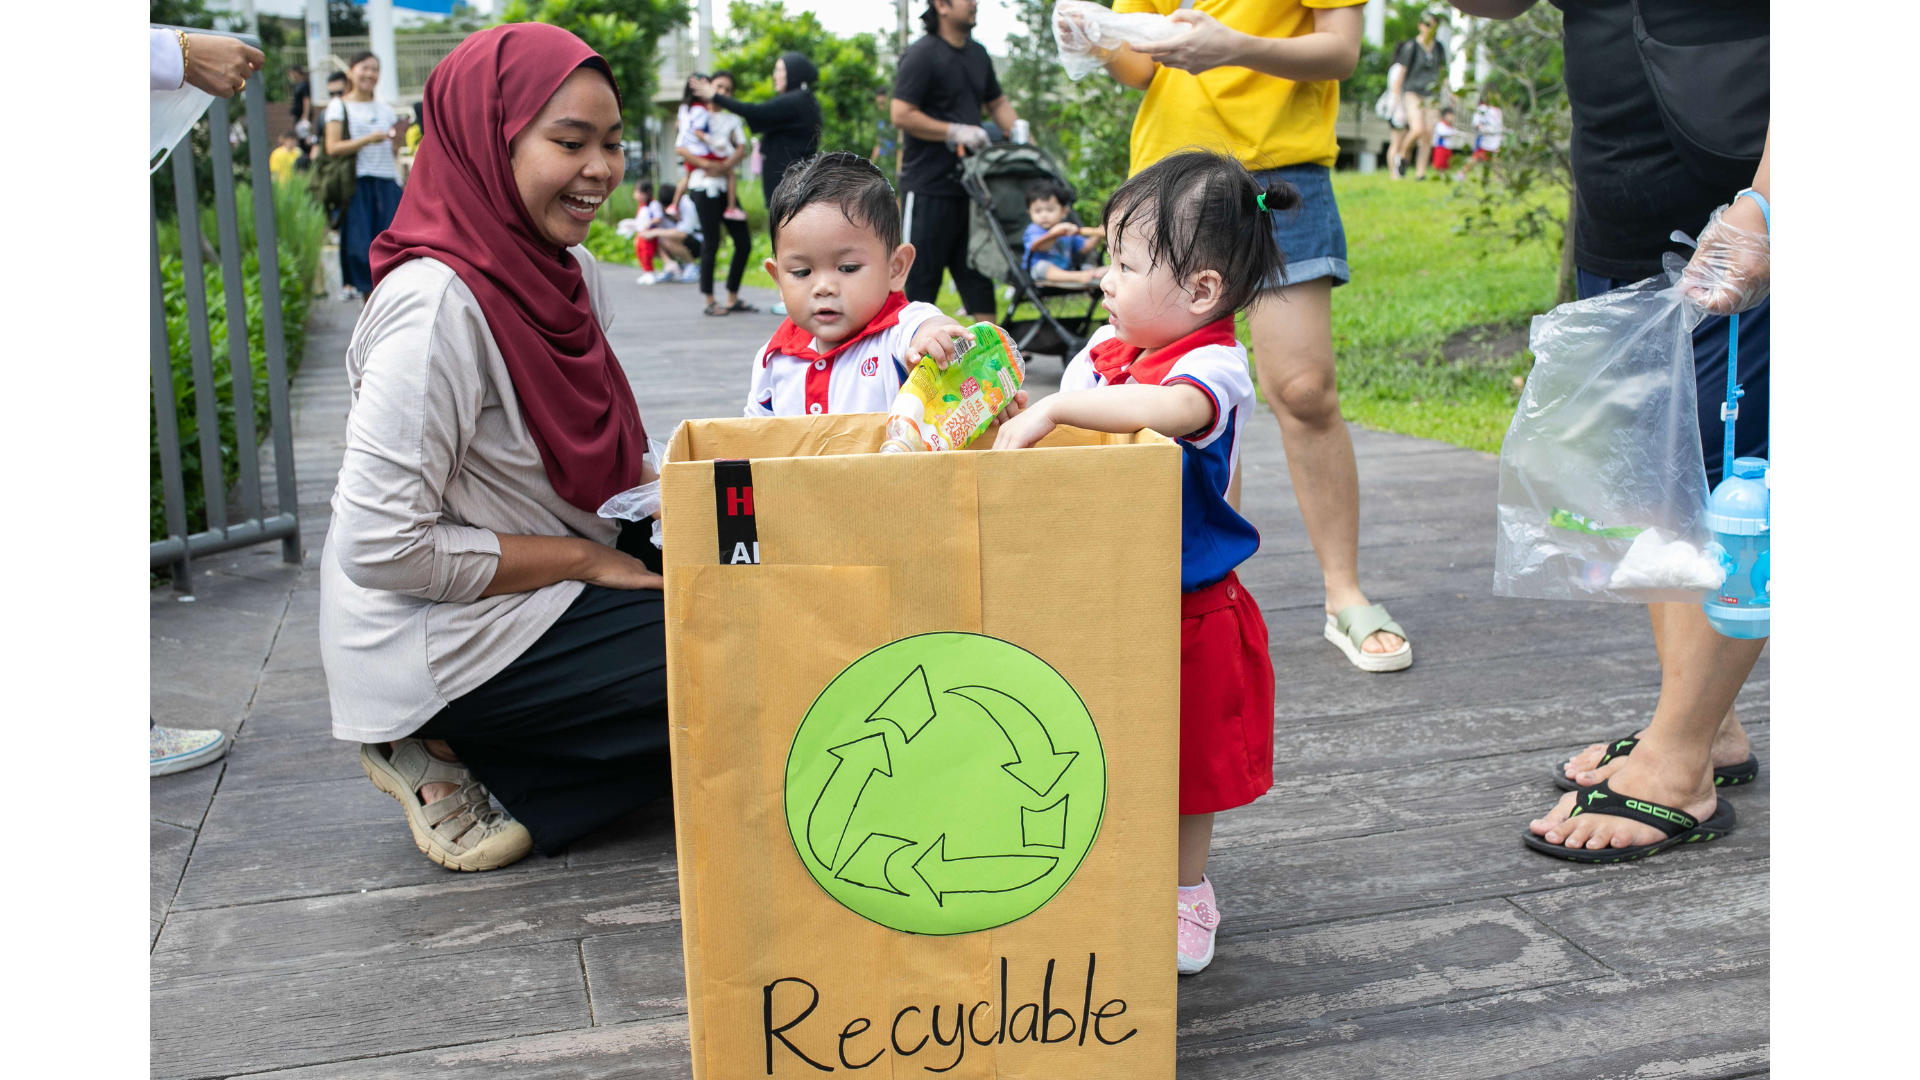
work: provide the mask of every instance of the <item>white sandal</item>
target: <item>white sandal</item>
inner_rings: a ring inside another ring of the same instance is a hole
[[[1361,670],[1376,673],[1396,671],[1409,667],[1412,662],[1411,644],[1405,632],[1382,605],[1351,605],[1336,614],[1327,614],[1324,636],[1340,648],[1352,664]],[[1380,630],[1403,638],[1401,647],[1389,653],[1368,653],[1361,647],[1368,637]]]
[[[419,739],[396,739],[390,756],[383,744],[362,744],[361,755],[363,769],[376,786],[402,804],[417,847],[433,861],[452,870],[481,871],[504,867],[528,855],[532,841],[526,827],[492,806],[487,791],[464,765],[434,758]],[[417,794],[422,785],[439,782],[455,784],[455,792],[425,805]]]

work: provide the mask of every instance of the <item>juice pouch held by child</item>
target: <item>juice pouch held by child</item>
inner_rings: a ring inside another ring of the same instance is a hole
[[[922,357],[903,384],[889,414],[882,453],[964,449],[985,431],[1022,385],[1024,370],[1020,351],[1004,330],[986,322],[955,332],[956,349],[965,348],[943,371],[929,357]]]

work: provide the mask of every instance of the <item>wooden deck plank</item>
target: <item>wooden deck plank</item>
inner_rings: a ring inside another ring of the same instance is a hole
[[[1515,898],[1513,902],[1611,968],[1622,973],[1649,976],[1676,970],[1712,971],[1767,965],[1770,951],[1769,884],[1765,859],[1743,867],[1708,866],[1662,877],[1616,878],[1592,887],[1550,891]]]
[[[683,1080],[691,1074],[686,1018],[671,1017],[614,1026],[581,1028],[545,1035],[468,1043],[409,1053],[251,1075],[250,1080],[422,1080],[488,1080],[505,1077],[523,1080]]]

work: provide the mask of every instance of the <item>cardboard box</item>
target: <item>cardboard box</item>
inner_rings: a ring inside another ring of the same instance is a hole
[[[1029,451],[878,454],[883,416],[832,416],[691,421],[677,429],[661,474],[674,793],[694,1077],[698,1080],[858,1071],[868,1077],[1170,1078],[1174,1073],[1181,451],[1152,431],[1121,437],[1063,428]]]

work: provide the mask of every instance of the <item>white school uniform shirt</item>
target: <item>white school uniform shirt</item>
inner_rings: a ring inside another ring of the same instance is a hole
[[[756,417],[888,412],[910,369],[905,349],[926,320],[944,314],[931,303],[912,302],[896,309],[897,313],[890,321],[884,308],[865,333],[816,359],[794,355],[784,349],[797,348],[820,354],[822,344],[788,319],[754,358],[744,416]]]

